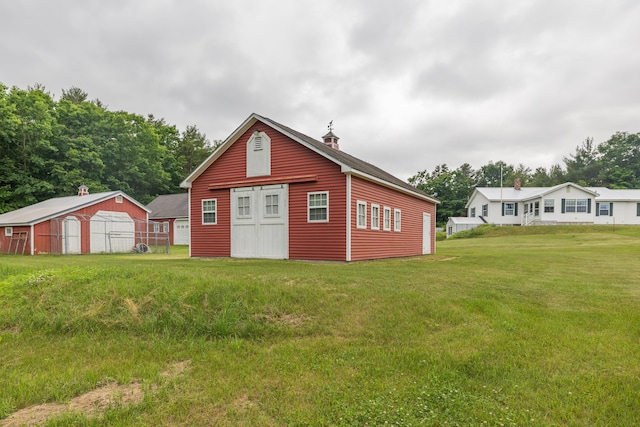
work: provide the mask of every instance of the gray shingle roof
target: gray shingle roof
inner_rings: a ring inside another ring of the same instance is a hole
[[[177,218],[188,217],[188,193],[178,193],[180,194],[161,195],[148,204],[147,208],[151,210],[149,217],[151,219]]]

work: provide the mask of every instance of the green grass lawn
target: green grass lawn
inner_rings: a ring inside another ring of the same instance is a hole
[[[325,426],[503,425],[534,426],[596,425],[633,426],[640,421],[640,227],[491,227],[475,238],[438,241],[437,255],[346,264],[288,261],[217,259],[188,259],[186,247],[172,248],[171,255],[0,256],[0,426],[17,410],[47,402],[69,403],[74,398],[108,383],[141,384],[145,397],[134,404],[116,403],[100,414],[68,413],[50,417],[46,425],[116,425]],[[166,375],[166,370],[179,362],[184,369],[177,375]]]

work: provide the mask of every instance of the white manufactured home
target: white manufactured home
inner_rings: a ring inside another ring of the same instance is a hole
[[[474,190],[466,206],[467,218],[477,218],[482,222],[477,222],[476,226],[486,223],[501,225],[522,225],[599,224],[640,225],[640,189],[610,189],[603,187],[584,187],[570,182],[550,187],[521,187],[517,181],[514,187],[505,188],[493,187],[479,187]]]

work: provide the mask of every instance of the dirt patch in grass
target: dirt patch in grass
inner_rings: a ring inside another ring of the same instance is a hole
[[[281,324],[292,327],[299,327],[311,320],[307,317],[298,315],[284,313],[278,314],[262,314],[254,316],[259,320],[262,320],[271,323]]]
[[[109,407],[119,406],[124,407],[140,403],[144,398],[144,391],[142,385],[139,381],[135,380],[127,384],[120,385],[115,382],[111,382],[96,388],[72,399],[67,404],[55,403],[48,403],[36,405],[21,409],[2,421],[1,427],[9,427],[41,425],[51,418],[68,413],[79,413],[89,417],[101,416]],[[161,375],[166,379],[173,379],[185,373],[190,367],[190,360],[172,363]]]

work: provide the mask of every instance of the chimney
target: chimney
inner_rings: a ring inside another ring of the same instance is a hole
[[[329,131],[326,135],[322,136],[324,144],[328,146],[337,150],[339,150],[339,146],[338,142],[339,138],[332,132],[333,128],[333,121],[330,121],[329,125],[328,126]]]
[[[519,178],[515,178],[514,183],[514,189],[517,190],[521,190],[521,179]]]
[[[84,196],[89,194],[88,188],[83,182],[78,188],[78,196]]]

